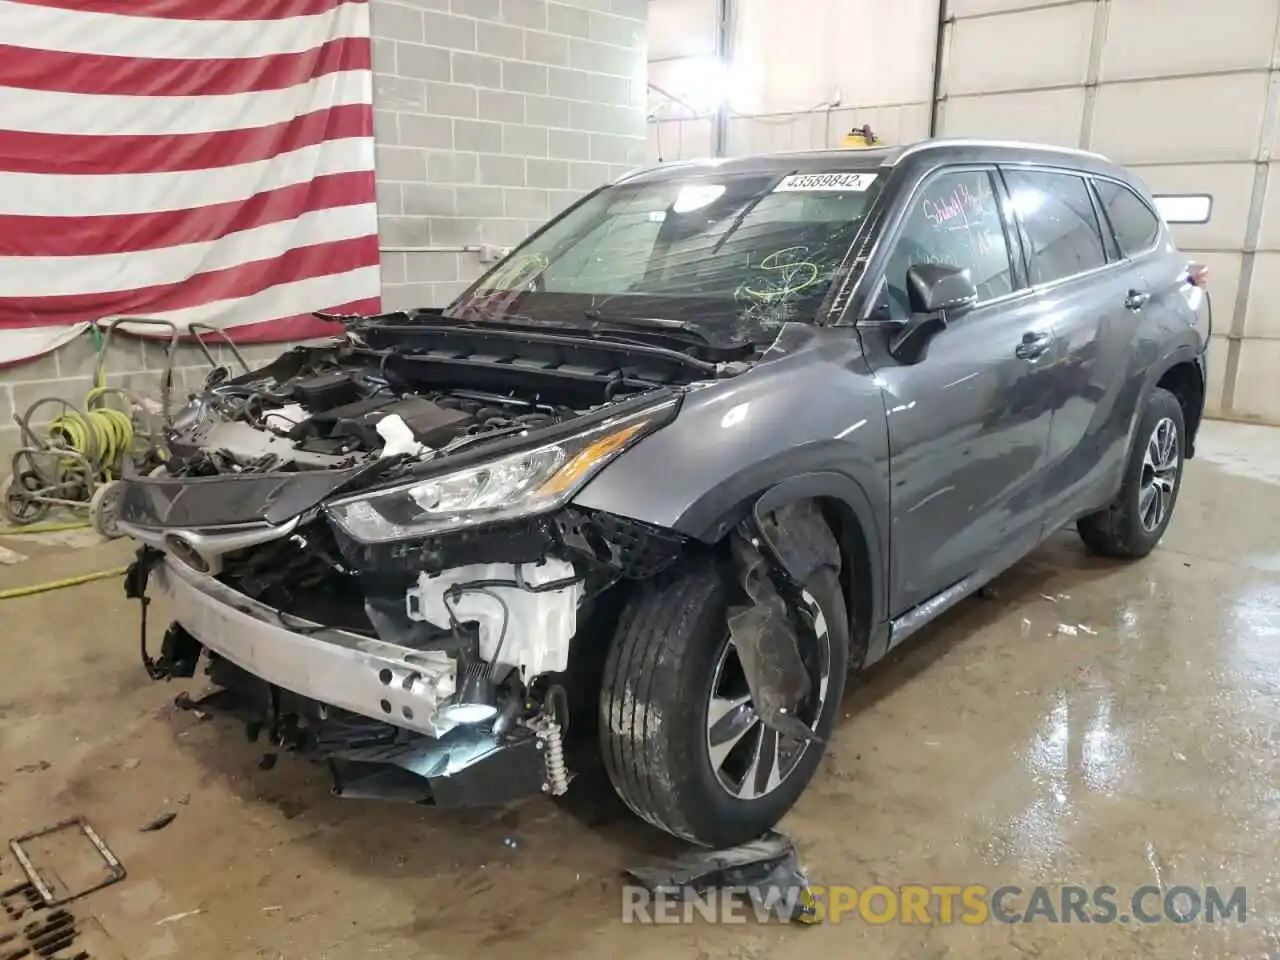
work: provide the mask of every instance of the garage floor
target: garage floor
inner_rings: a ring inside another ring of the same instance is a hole
[[[1145,884],[1249,887],[1246,924],[902,926],[622,926],[619,870],[669,846],[609,801],[584,798],[562,809],[540,799],[504,813],[450,813],[332,799],[323,772],[284,757],[271,772],[257,769],[262,754],[231,726],[202,721],[171,706],[182,686],[149,683],[137,661],[136,614],[115,580],[0,603],[0,833],[6,838],[78,813],[90,818],[128,867],[128,879],[72,906],[87,932],[79,944],[97,960],[182,958],[467,957],[769,957],[1057,957],[1280,956],[1280,907],[1275,838],[1280,827],[1280,430],[1211,423],[1186,477],[1177,517],[1162,547],[1147,561],[1126,567],[1087,558],[1074,535],[1062,534],[998,581],[995,600],[971,599],[873,672],[847,702],[828,760],[785,828],[795,837],[814,883],[1110,885],[1124,892]],[[130,550],[125,543],[72,548],[73,537],[0,539],[0,590],[121,564]],[[142,833],[139,827],[166,810],[178,816],[163,832]],[[18,880],[14,862],[0,856],[0,890]]]

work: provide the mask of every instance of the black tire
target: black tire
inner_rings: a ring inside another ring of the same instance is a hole
[[[1175,396],[1164,388],[1155,388],[1140,419],[1120,492],[1115,500],[1108,508],[1080,519],[1077,523],[1078,532],[1088,548],[1099,555],[1123,559],[1135,559],[1147,556],[1162,538],[1173,515],[1182,478],[1185,446],[1185,425],[1182,407]],[[1150,455],[1157,427],[1172,424],[1174,448],[1169,488],[1158,495],[1164,499],[1164,508],[1154,524],[1144,490],[1159,471],[1153,471]]]
[[[816,770],[839,709],[848,665],[849,635],[846,608],[837,575],[824,567],[803,586],[819,607],[829,640],[828,684],[814,728],[820,740],[810,742],[775,789],[758,798],[743,800],[731,795],[721,783],[710,759],[707,724],[717,666],[728,640],[726,614],[736,590],[712,561],[700,558],[641,586],[620,618],[605,667],[600,704],[600,739],[606,771],[617,793],[636,815],[669,833],[701,845],[720,848],[753,840],[777,823],[796,802]]]

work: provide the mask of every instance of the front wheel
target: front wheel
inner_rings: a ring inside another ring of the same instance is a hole
[[[1180,487],[1184,462],[1185,424],[1181,404],[1173,394],[1162,388],[1155,388],[1138,426],[1137,443],[1131,452],[1120,494],[1108,508],[1082,518],[1076,526],[1088,549],[1105,556],[1127,559],[1141,558],[1150,553],[1163,536],[1171,519]]]
[[[726,847],[753,840],[775,825],[797,800],[815,772],[839,709],[848,662],[848,618],[836,572],[820,568],[804,586],[802,615],[812,629],[798,631],[801,657],[809,674],[810,696],[795,706],[794,715],[817,734],[814,740],[793,739],[763,725],[752,701],[743,669],[726,626],[733,589],[724,572],[709,561],[694,561],[644,586],[622,614],[606,665],[600,705],[601,743],[606,769],[617,793],[638,816],[672,834],[709,847]]]

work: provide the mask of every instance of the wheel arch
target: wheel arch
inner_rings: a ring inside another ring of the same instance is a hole
[[[719,542],[742,520],[753,514],[760,516],[773,512],[784,506],[805,500],[815,501],[840,548],[841,560],[840,581],[850,620],[850,666],[857,668],[866,659],[876,626],[885,621],[885,564],[876,512],[867,493],[857,481],[841,473],[819,470],[789,477],[770,484],[739,500],[691,535],[708,545]]]
[[[1154,386],[1168,390],[1176,397],[1183,411],[1186,438],[1185,455],[1188,460],[1194,456],[1195,441],[1202,418],[1205,400],[1206,387],[1202,370],[1194,358],[1189,359],[1175,355],[1155,380]]]
[[[1186,450],[1184,455],[1189,459],[1194,453],[1194,441],[1202,416],[1205,391],[1204,377],[1200,365],[1200,355],[1192,346],[1183,344],[1170,351],[1151,366],[1142,386],[1142,392],[1132,414],[1128,435],[1130,451],[1138,441],[1137,432],[1143,413],[1155,389],[1159,388],[1168,389],[1178,400],[1183,410],[1186,435]]]

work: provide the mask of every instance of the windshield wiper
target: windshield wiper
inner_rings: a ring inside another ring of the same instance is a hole
[[[714,342],[698,326],[684,321],[641,317],[605,318],[597,309],[589,309],[583,312],[584,318],[592,324],[588,327],[565,320],[552,320],[517,314],[502,315],[482,314],[476,319],[482,324],[489,324],[498,327],[543,329],[595,336],[633,332],[655,332],[671,334],[686,334],[702,345],[723,348],[727,345]],[[642,342],[627,338],[625,342]]]
[[[684,321],[665,318],[637,317],[610,317],[606,319],[597,309],[584,310],[584,318],[603,329],[613,328],[615,330],[621,329],[646,330],[671,333],[684,333],[696,338],[699,342],[708,346],[725,346],[710,339],[704,330],[694,324]]]

